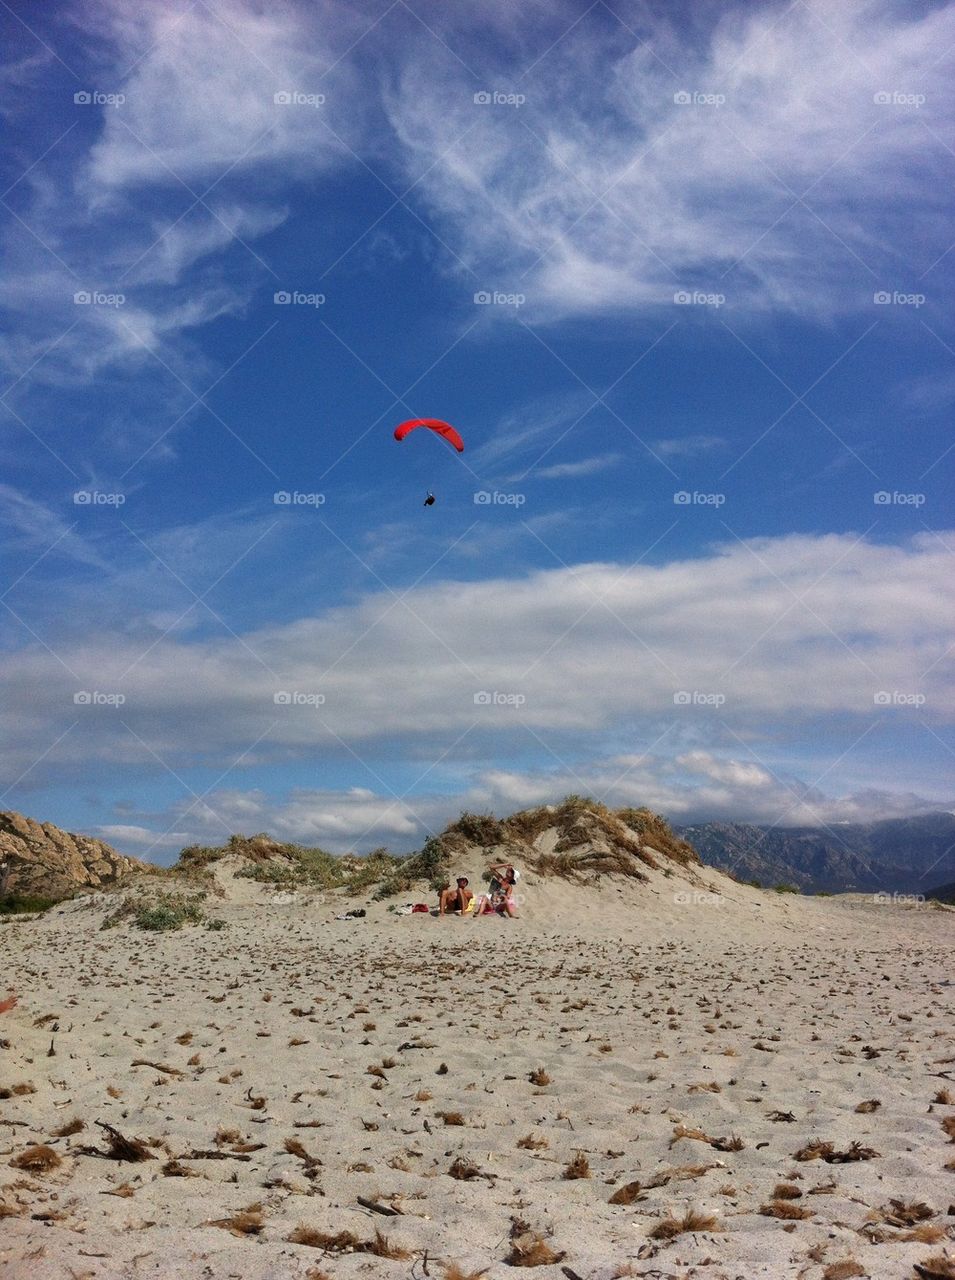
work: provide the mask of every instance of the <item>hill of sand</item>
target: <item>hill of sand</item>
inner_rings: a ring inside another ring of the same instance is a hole
[[[955,912],[945,906],[850,897],[810,899],[752,889],[690,860],[638,852],[626,873],[605,870],[621,850],[593,848],[605,837],[590,820],[589,841],[566,846],[553,822],[532,836],[540,870],[524,860],[518,920],[396,915],[402,898],[259,881],[241,873],[257,862],[237,851],[213,859],[198,875],[167,878],[181,896],[199,893],[206,920],[171,932],[144,932],[116,907],[156,892],[154,882],[65,902],[40,918],[0,924],[0,967],[21,1001],[1,1018],[0,1274],[19,1278],[239,1277],[243,1280],[510,1277],[527,1265],[540,1280],[606,1280],[624,1275],[706,1280],[908,1278],[950,1249],[955,1210],[955,1030],[952,1013]],[[459,843],[450,868],[478,882],[490,852],[502,844]],[[545,861],[578,851],[577,868]],[[335,919],[360,903],[363,919]],[[434,897],[417,883],[407,900]]]

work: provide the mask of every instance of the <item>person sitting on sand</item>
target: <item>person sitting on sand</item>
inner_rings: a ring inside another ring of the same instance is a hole
[[[488,892],[479,897],[474,908],[474,916],[489,914],[507,915],[513,919],[517,914],[513,898],[515,885],[521,874],[510,864],[494,864],[489,868],[491,879]]]
[[[453,912],[459,912],[462,916],[466,913],[469,904],[474,897],[473,892],[468,888],[469,882],[467,877],[458,877],[455,888],[448,887],[441,891],[439,899],[439,916],[445,915],[449,909]]]

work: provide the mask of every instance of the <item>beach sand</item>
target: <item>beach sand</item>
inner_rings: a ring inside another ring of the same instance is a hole
[[[649,873],[645,885],[610,877],[583,888],[526,873],[519,920],[399,917],[368,901],[364,920],[334,920],[347,904],[336,897],[279,894],[217,867],[225,896],[210,909],[227,924],[151,935],[125,924],[102,931],[109,895],[65,903],[40,919],[0,925],[0,985],[17,988],[20,1005],[0,1019],[0,1231],[0,1274],[16,1280],[77,1277],[460,1277],[479,1272],[503,1280],[538,1253],[553,1259],[531,1270],[541,1280],[622,1276],[736,1278],[911,1277],[913,1263],[951,1250],[955,1226],[955,910],[850,897],[810,899],[747,888],[710,869]],[[151,1159],[104,1159],[111,1137],[96,1121],[141,1144]],[[59,1160],[52,1169],[14,1167],[34,1144],[47,1144]],[[56,1137],[74,1119],[86,1127]]]

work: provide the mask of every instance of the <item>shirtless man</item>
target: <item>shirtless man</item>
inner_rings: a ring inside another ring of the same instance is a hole
[[[441,891],[439,902],[439,915],[444,916],[449,909],[453,912],[458,912],[463,915],[474,896],[468,887],[469,882],[466,877],[458,877],[455,888],[447,888]]]

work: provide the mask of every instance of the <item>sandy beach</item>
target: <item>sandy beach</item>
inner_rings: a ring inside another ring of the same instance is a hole
[[[224,927],[152,934],[122,926],[102,931],[110,895],[74,900],[38,919],[0,927],[0,968],[21,999],[2,1019],[1,1274],[12,1277],[232,1277],[485,1276],[500,1280],[527,1266],[542,1280],[625,1276],[743,1278],[915,1277],[912,1264],[943,1255],[955,1224],[955,1052],[951,964],[955,911],[853,897],[808,899],[747,888],[708,868],[649,872],[645,885],[607,877],[586,889],[527,873],[518,920],[400,917],[365,899],[366,918],[343,922],[340,898],[279,893],[234,875],[227,861],[217,867]],[[106,1157],[125,1138],[134,1160]]]

